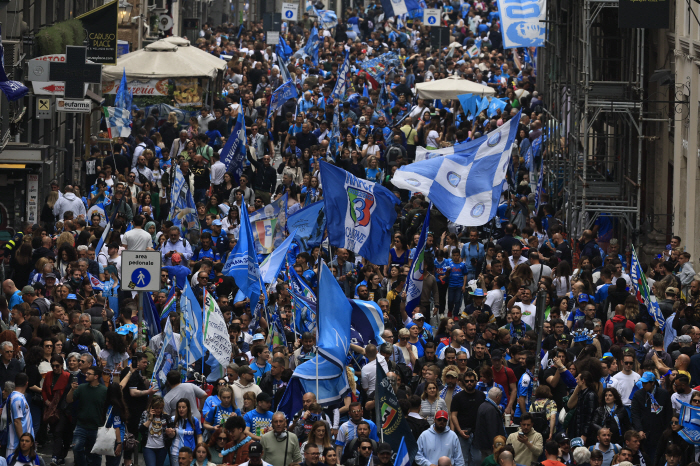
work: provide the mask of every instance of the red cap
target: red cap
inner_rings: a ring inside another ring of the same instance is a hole
[[[171,257],[171,261],[173,264],[177,264],[181,263],[182,259],[182,257],[179,252],[174,252],[172,256]]]
[[[443,410],[438,410],[435,416],[435,419],[442,419],[440,418],[448,420],[449,418],[448,414],[447,412]]]

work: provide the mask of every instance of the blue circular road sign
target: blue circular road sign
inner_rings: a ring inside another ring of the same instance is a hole
[[[136,286],[141,288],[145,287],[150,284],[151,278],[150,274],[147,269],[143,268],[138,268],[133,271],[131,278],[131,282],[135,284]]]

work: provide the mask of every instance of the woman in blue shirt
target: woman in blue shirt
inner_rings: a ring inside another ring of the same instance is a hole
[[[365,170],[366,174],[366,179],[370,181],[377,182],[381,182],[382,170],[378,167],[378,163],[376,157],[371,156],[368,162],[368,166]]]
[[[177,403],[176,408],[176,412],[173,418],[174,428],[168,429],[167,435],[173,439],[170,451],[171,457],[171,464],[178,464],[178,454],[181,447],[186,446],[194,450],[197,444],[203,441],[201,426],[199,419],[193,417],[189,400],[185,398],[181,398]]]
[[[270,371],[271,365],[268,361],[270,354],[268,347],[264,345],[256,345],[251,349],[251,354],[255,359],[250,365],[250,367],[254,372],[256,383],[265,373]]]
[[[228,386],[219,387],[218,394],[219,404],[214,406],[204,416],[204,428],[211,432],[213,436],[215,431],[218,427],[222,427],[228,418],[232,416],[240,416],[240,410],[234,406],[233,395],[233,390]]]

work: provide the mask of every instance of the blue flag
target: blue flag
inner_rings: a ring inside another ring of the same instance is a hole
[[[220,155],[220,160],[225,165],[227,173],[232,170],[235,180],[239,180],[243,170],[246,158],[246,142],[247,144],[245,123],[243,111],[239,111],[237,117],[236,123],[225,145],[222,149]]]
[[[413,316],[413,310],[419,307],[423,286],[423,280],[425,272],[425,267],[424,258],[425,248],[430,222],[430,206],[427,210],[423,226],[411,265],[406,281],[406,304],[405,308],[406,312],[409,316]]]
[[[285,63],[293,53],[292,49],[286,42],[284,38],[280,35],[279,41],[276,47],[276,53],[280,59],[282,59]]]
[[[114,209],[112,215],[107,224],[96,246],[95,252],[99,257],[100,251],[101,251],[108,236],[112,229],[112,226],[120,207],[122,201],[124,198],[122,195],[122,198],[118,199],[116,205],[115,203]]]
[[[467,117],[470,113],[473,118],[476,107],[476,101],[477,97],[470,93],[468,94],[457,95],[465,115]]]
[[[533,142],[532,140],[531,149],[531,154],[533,159],[542,155],[542,151],[543,135],[539,135]]]
[[[492,97],[487,109],[487,117],[491,118],[497,115],[497,110],[503,111],[507,105],[506,101],[500,99],[496,97]]]
[[[533,154],[532,145],[528,146],[528,147],[523,155],[524,163],[528,171],[532,171]]]
[[[269,254],[261,264],[259,268],[263,283],[268,284],[275,283],[287,255],[289,249],[295,236],[296,230],[293,229],[292,233],[270,254]]]
[[[540,168],[537,185],[535,196],[535,206],[534,210],[536,216],[539,211],[541,201],[543,189],[544,168],[544,163],[540,163]]]
[[[316,329],[317,308],[316,299],[314,295],[303,296],[293,289],[292,289],[291,293],[295,313],[294,322],[295,331],[300,334],[307,332],[315,333]]]
[[[262,279],[257,261],[256,247],[252,229],[248,214],[246,209],[241,209],[241,222],[238,241],[229,255],[222,272],[225,275],[233,277],[236,284],[244,295],[250,299],[251,306],[255,306],[259,301],[259,297],[262,292]]]
[[[147,327],[149,338],[152,338],[159,334],[162,330],[160,322],[160,316],[153,299],[151,292],[143,293],[143,321]]]
[[[383,428],[383,441],[389,443],[393,450],[399,451],[401,445],[404,441],[410,460],[414,459],[418,449],[416,441],[406,419],[408,413],[403,413],[392,385],[388,378],[381,364],[376,364],[376,376],[375,409],[377,424]]]
[[[171,196],[171,209],[168,216],[168,220],[172,221],[174,226],[179,227],[183,235],[191,228],[199,229],[199,221],[196,206],[189,185],[186,181],[178,164],[175,167],[175,175],[172,183]]]
[[[278,409],[286,414],[287,419],[293,419],[294,415],[303,408],[302,396],[306,393],[314,393],[318,402],[323,406],[335,405],[341,402],[349,389],[346,371],[331,363],[322,356],[318,356],[297,366],[280,402]],[[316,389],[318,382],[318,394]]]
[[[315,66],[318,65],[318,57],[319,45],[321,41],[320,37],[319,37],[317,28],[314,26],[311,31],[308,39],[303,50],[303,55],[307,56],[312,57],[312,61]],[[300,54],[299,50],[296,54]]]
[[[480,98],[477,95],[477,108],[475,117],[480,114],[481,114],[482,111],[487,110],[489,103],[488,97],[485,96]]]
[[[323,201],[319,201],[305,207],[288,217],[287,222],[287,226],[288,230],[292,231],[296,230],[294,236],[301,252],[306,252],[321,244],[326,226],[326,221]]]
[[[397,451],[395,459],[394,466],[411,466],[412,462],[407,449],[406,444],[405,438],[402,438],[399,448]]]
[[[125,69],[123,69],[123,75],[120,84],[119,88],[115,97],[115,104],[114,106],[118,108],[130,110],[130,109],[127,105],[129,101],[128,89],[126,76]]]
[[[509,167],[512,145],[517,133],[520,112],[502,126],[475,141],[460,145],[458,152],[455,148],[455,153],[418,162],[402,167],[396,172],[392,182],[398,188],[420,192],[429,197],[434,204],[449,220],[464,226],[479,226],[486,223],[495,216]],[[329,225],[333,224],[329,217]]]
[[[167,378],[167,374],[172,368],[176,366],[178,358],[178,350],[174,336],[170,319],[167,319],[164,331],[163,343],[154,366],[152,380],[156,381],[161,390],[166,386]]]
[[[278,65],[280,69],[280,76],[283,82],[291,81],[292,79],[291,75],[287,66],[286,60],[282,58],[282,57],[278,55]]]
[[[681,406],[680,414],[679,415],[680,423],[683,428],[678,434],[687,442],[693,445],[700,446],[700,408],[688,404],[680,400],[678,400]]]
[[[370,258],[374,264],[383,265],[388,263],[391,235],[397,214],[394,206],[400,202],[394,194],[379,184],[360,179],[346,171],[322,161],[320,167],[324,188],[324,199],[328,233],[332,245],[348,249],[364,257]]]
[[[318,313],[318,351],[328,360],[344,371],[347,356],[349,349],[352,308],[339,284],[324,262],[320,264],[318,299],[323,306]]]
[[[273,114],[289,99],[298,97],[298,92],[296,87],[291,80],[289,80],[277,88],[273,93],[270,102],[270,106],[268,112],[268,116]]]
[[[365,344],[370,343],[377,345],[384,343],[382,336],[385,328],[383,313],[376,302],[372,301],[365,301],[357,299],[348,299],[352,307],[351,325],[360,335]]]

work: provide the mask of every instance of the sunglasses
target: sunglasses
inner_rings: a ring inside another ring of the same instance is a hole
[[[373,448],[371,447],[363,447],[365,446],[361,447],[361,450],[366,451],[366,450],[370,450]]]
[[[226,441],[227,439],[227,437],[220,437],[216,440],[221,441]]]

